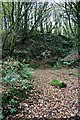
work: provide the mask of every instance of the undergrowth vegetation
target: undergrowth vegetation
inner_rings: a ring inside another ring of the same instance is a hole
[[[2,83],[3,87],[2,102],[2,119],[4,119],[8,117],[6,116],[13,115],[14,115],[18,113],[19,111],[19,105],[22,99],[23,100],[28,99],[29,97],[29,93],[31,89],[32,91],[33,87],[31,80],[33,73],[33,69],[28,66],[30,65],[23,63],[22,63],[18,61],[16,61],[12,58],[13,59],[8,59],[7,61],[3,61],[2,64],[2,69],[0,70],[2,74]]]
[[[37,86],[37,87],[41,84],[37,84],[35,87],[32,83],[33,69],[41,68],[43,69],[47,68],[60,69],[64,67],[65,68],[73,68],[78,67],[79,60],[78,59],[78,55],[80,55],[80,2],[64,2],[60,3],[52,2],[48,2],[49,0],[46,2],[32,2],[32,0],[28,0],[28,3],[27,1],[15,2],[16,1],[10,2],[1,2],[0,7],[1,7],[2,15],[0,18],[1,21],[0,26],[0,33],[2,40],[2,44],[0,41],[0,59],[4,60],[0,63],[0,74],[2,77],[2,83],[3,89],[2,100],[2,116],[0,116],[0,119],[8,120],[8,119],[12,120],[11,118],[7,118],[11,116],[10,115],[14,116],[18,113],[20,113],[20,110],[19,105],[21,101],[29,100],[30,96],[30,92]],[[56,80],[58,79],[51,81],[51,85],[53,85],[61,87],[68,87],[62,82]],[[75,73],[70,74],[78,77]],[[2,90],[0,90],[1,93],[2,91]],[[38,93],[40,94],[39,90]],[[64,79],[67,80],[67,78]]]

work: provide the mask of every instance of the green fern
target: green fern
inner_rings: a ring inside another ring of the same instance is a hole
[[[57,86],[61,88],[67,87],[67,85],[63,82],[59,80],[52,80],[50,83],[50,85],[55,86]]]

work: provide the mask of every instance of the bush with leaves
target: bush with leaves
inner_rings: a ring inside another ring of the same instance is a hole
[[[17,60],[16,61],[13,59],[8,59],[7,61],[3,61],[2,63],[2,67],[1,71],[2,75],[3,93],[2,98],[2,108],[3,108],[2,112],[5,120],[6,116],[13,115],[17,113],[18,113],[19,109],[19,104],[22,99],[28,99],[29,97],[29,93],[32,88],[33,90],[33,84],[32,86],[31,80],[33,73],[33,69],[28,66],[30,65],[23,63],[22,63]]]

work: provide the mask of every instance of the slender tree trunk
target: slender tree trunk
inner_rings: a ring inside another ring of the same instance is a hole
[[[13,23],[14,25],[14,2],[12,2],[12,13],[11,11],[12,23],[13,27],[14,27]]]
[[[68,18],[69,22],[70,29],[72,34],[74,34],[71,23],[70,14],[71,10],[71,6],[69,9],[70,9],[68,13],[68,9],[67,8],[69,4],[72,5],[72,3],[68,3],[68,5],[66,1],[65,3],[65,7]]]
[[[2,3],[3,10],[4,14],[4,19],[3,17],[4,23],[3,21],[4,25],[3,26],[6,31],[7,29],[7,23],[6,12],[4,3]]]

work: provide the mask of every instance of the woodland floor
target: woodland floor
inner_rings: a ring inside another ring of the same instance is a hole
[[[35,88],[36,89],[32,90],[31,98],[30,96],[29,102],[23,101],[25,102],[21,103],[21,106],[25,114],[19,115],[18,115],[13,118],[17,117],[21,117],[20,116],[24,119],[29,118],[35,118],[34,120],[36,120],[36,118],[48,118],[48,119],[55,118],[59,118],[74,117],[77,113],[78,115],[78,78],[75,76],[70,74],[74,73],[77,74],[78,74],[78,70],[76,69],[69,69],[63,68],[65,69],[52,70],[54,69],[36,69],[34,73],[33,83],[34,83]],[[58,79],[64,81],[67,85],[67,87],[65,88],[60,88],[53,86],[52,86],[49,84],[52,79]],[[38,92],[34,92],[37,88]]]

